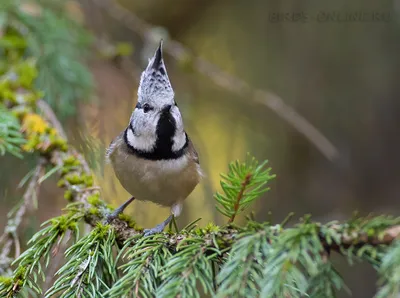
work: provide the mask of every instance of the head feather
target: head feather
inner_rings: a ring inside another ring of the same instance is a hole
[[[174,92],[171,85],[166,69],[163,58],[162,48],[163,42],[161,39],[159,46],[156,51],[153,57],[149,61],[147,68],[142,73],[138,91],[138,101],[142,103],[146,102],[154,106],[163,106],[167,104],[172,104],[174,101]]]

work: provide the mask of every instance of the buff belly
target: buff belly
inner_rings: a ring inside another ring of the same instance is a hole
[[[160,205],[170,207],[184,200],[194,189],[199,182],[200,178],[200,168],[187,154],[176,160],[164,160],[154,161],[141,159],[134,155],[128,153],[119,147],[110,154],[110,159],[114,169],[115,173],[121,184],[135,199],[145,201],[150,201]]]

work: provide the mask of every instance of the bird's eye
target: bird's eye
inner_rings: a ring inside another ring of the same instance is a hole
[[[144,104],[143,107],[144,113],[146,113],[150,111],[151,109],[152,111],[152,109],[149,104]]]

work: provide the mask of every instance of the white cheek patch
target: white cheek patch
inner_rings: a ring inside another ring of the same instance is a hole
[[[131,128],[128,128],[127,133],[127,140],[129,144],[129,145],[138,150],[149,152],[153,150],[156,143],[156,137],[154,136],[149,135],[143,136],[135,136],[132,131]]]
[[[186,142],[186,134],[183,132],[176,134],[175,135],[173,138],[173,143],[172,150],[175,151],[175,152],[180,150],[181,149],[182,149]]]
[[[172,151],[178,151],[183,148],[186,142],[186,135],[184,131],[182,118],[178,107],[174,106],[172,109],[172,116],[174,117],[176,126],[176,130],[175,135],[174,134],[172,141],[173,139]]]

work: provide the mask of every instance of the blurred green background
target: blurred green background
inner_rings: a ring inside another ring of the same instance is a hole
[[[215,210],[213,194],[219,187],[219,174],[226,171],[229,162],[236,159],[244,160],[248,151],[259,160],[267,159],[277,177],[273,182],[270,191],[252,207],[257,220],[280,222],[292,210],[297,217],[310,212],[315,220],[324,221],[348,219],[356,209],[363,214],[372,212],[398,215],[400,210],[400,156],[400,36],[399,1],[345,0],[332,1],[264,0],[219,0],[215,1],[171,0],[120,0],[119,4],[157,28],[149,31],[154,35],[179,41],[194,53],[256,88],[274,92],[303,116],[332,142],[339,152],[339,157],[331,162],[299,132],[271,110],[249,98],[234,95],[195,70],[185,68],[171,56],[165,56],[168,71],[187,130],[198,150],[206,177],[185,203],[183,214],[178,221],[179,227],[200,217],[202,226],[211,221],[221,224],[225,221]],[[137,79],[154,47],[150,37],[144,38],[123,18],[116,18],[102,0],[67,1],[66,7],[71,15],[92,31],[96,37],[105,39],[112,44],[127,42],[133,46],[133,54],[119,61],[102,59],[93,54],[88,62],[94,78],[95,88],[91,102],[80,101],[77,113],[64,121],[71,142],[82,149],[95,166],[94,171],[105,198],[115,206],[126,200],[129,196],[116,179],[110,166],[103,163],[104,149],[126,126],[136,101]],[[7,213],[24,192],[15,187],[34,164],[28,160],[21,161],[8,156],[1,158],[0,197],[0,228],[4,225]],[[26,237],[30,236],[41,222],[60,213],[66,203],[52,178],[46,181],[40,194],[39,209],[27,222]],[[338,260],[339,268],[354,297],[372,297],[375,291],[375,272],[367,266],[356,265],[350,270]],[[125,212],[133,215],[141,226],[148,227],[160,222],[170,211],[148,203],[134,202]],[[350,14],[366,12],[364,19],[348,19]],[[322,14],[331,16],[330,20],[314,19]],[[300,15],[304,17],[298,21],[292,19]],[[377,19],[367,19],[373,13]]]

